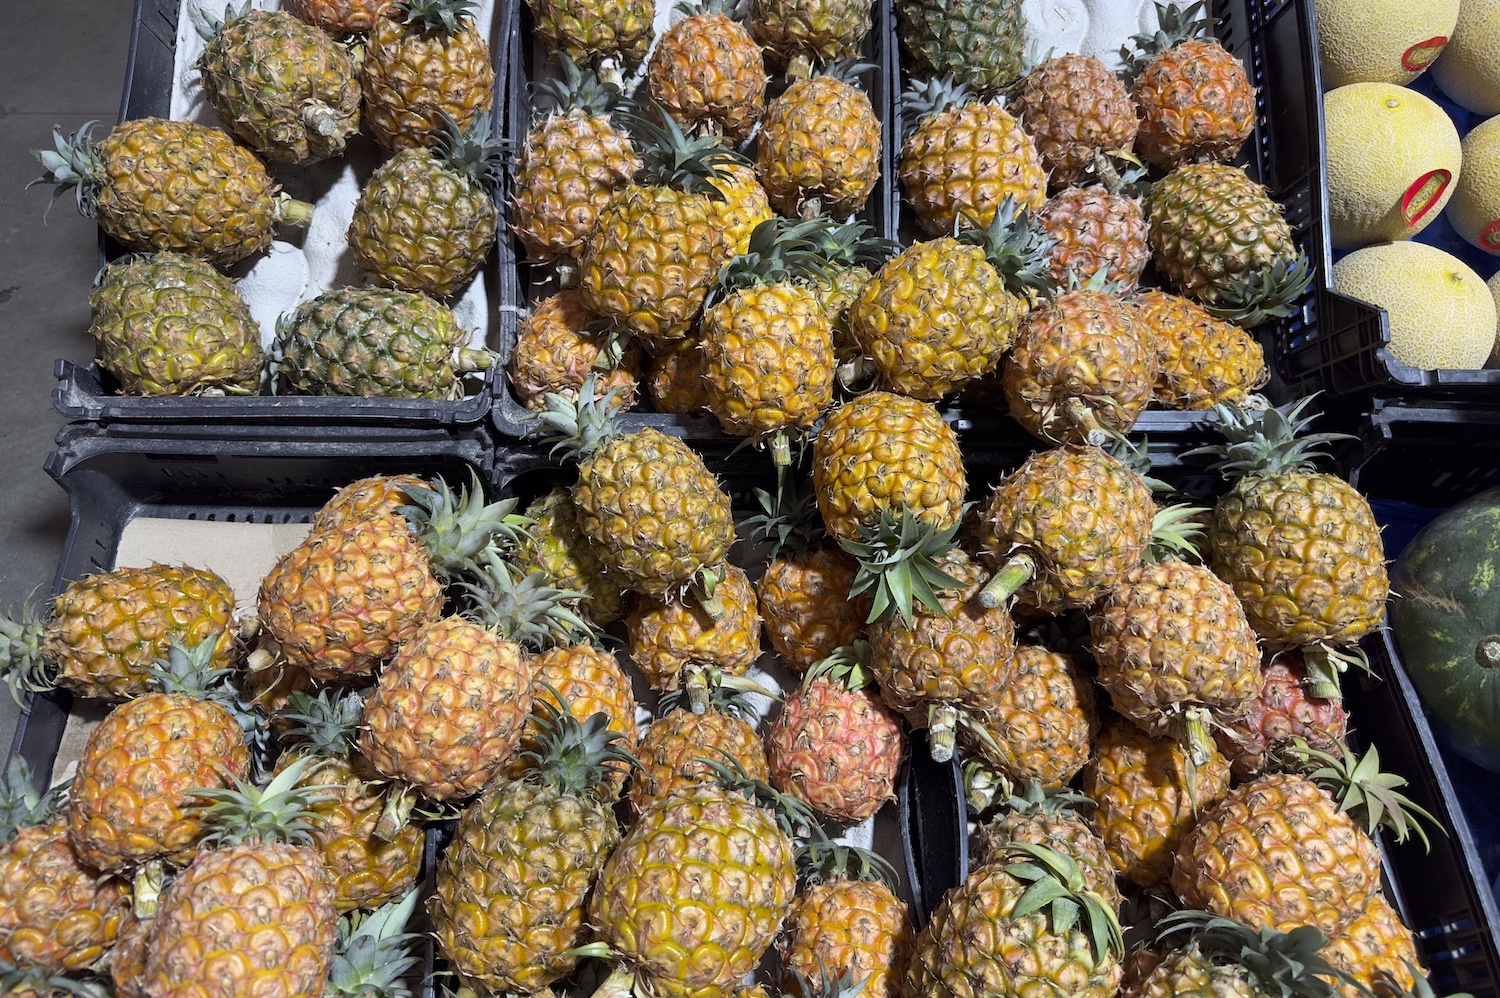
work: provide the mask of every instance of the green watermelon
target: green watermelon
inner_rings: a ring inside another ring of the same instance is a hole
[[[1422,529],[1402,552],[1391,571],[1393,597],[1388,604],[1389,621],[1406,669],[1436,725],[1460,754],[1487,769],[1500,773],[1500,489],[1489,489],[1449,509]]]

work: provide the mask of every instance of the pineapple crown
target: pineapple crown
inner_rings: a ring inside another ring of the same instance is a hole
[[[575,462],[585,460],[606,444],[620,435],[623,429],[616,413],[623,407],[621,397],[624,387],[611,388],[601,396],[597,394],[597,377],[590,373],[576,393],[545,393],[543,410],[527,417],[532,423],[529,435],[552,443],[551,454],[561,454]]]
[[[1008,291],[1023,298],[1035,292],[1045,295],[1051,295],[1056,289],[1050,274],[1050,254],[1057,241],[1046,235],[1028,207],[1018,202],[1008,193],[998,207],[994,218],[988,226],[978,227],[972,219],[962,214],[955,220],[954,235],[959,241],[982,248],[986,258],[1000,275]]]
[[[102,985],[91,981],[78,980],[39,966],[20,966],[0,958],[0,995],[24,995],[33,998],[55,998],[66,995],[81,998],[108,998],[108,993]]]
[[[1206,455],[1222,458],[1213,467],[1229,479],[1253,476],[1270,476],[1314,470],[1314,459],[1329,457],[1327,452],[1315,449],[1324,444],[1354,438],[1345,433],[1307,433],[1306,429],[1317,419],[1318,413],[1303,414],[1316,397],[1312,395],[1280,407],[1257,410],[1221,403],[1216,404],[1213,409],[1220,431],[1227,440],[1224,444],[1204,446],[1184,452],[1183,457]]]
[[[805,674],[802,681],[804,687],[820,677],[843,684],[851,692],[875,685],[875,676],[870,666],[871,654],[869,642],[862,639],[848,645],[840,646],[810,667]]]
[[[1228,288],[1221,291],[1217,302],[1202,304],[1205,310],[1216,317],[1238,324],[1247,329],[1253,328],[1273,318],[1289,317],[1297,312],[1296,302],[1311,286],[1314,270],[1306,254],[1299,254],[1294,260],[1278,259],[1272,265],[1254,272],[1246,278],[1232,280]]]
[[[601,710],[581,722],[572,712],[565,698],[549,685],[544,684],[563,709],[540,697],[534,701],[532,715],[536,728],[535,745],[520,753],[528,768],[543,781],[567,793],[587,794],[607,783],[618,773],[640,767],[639,761],[622,746],[623,734],[609,729],[609,716]]]
[[[783,991],[783,998],[858,998],[863,994],[868,977],[856,979],[847,970],[840,974],[831,973],[819,956],[819,973],[816,980],[796,969],[790,970],[793,991]]]
[[[743,794],[759,806],[771,811],[783,832],[790,838],[810,837],[818,841],[827,841],[827,836],[816,815],[807,804],[796,798],[780,792],[766,782],[750,778],[738,762],[721,750],[722,762],[700,758],[696,761],[714,773],[715,782],[724,790]]]
[[[389,9],[392,15],[421,31],[448,34],[455,34],[471,22],[478,7],[478,0],[396,0]]]
[[[462,615],[534,651],[557,645],[591,641],[595,636],[592,626],[569,606],[569,602],[588,599],[584,592],[553,587],[547,573],[537,571],[520,577],[518,571],[500,556],[491,553],[484,561],[473,566],[475,580],[458,584],[464,596]]]
[[[1075,268],[1068,268],[1065,280],[1054,288],[1055,292],[1092,291],[1121,298],[1129,285],[1123,280],[1108,280],[1109,262],[1104,262],[1085,280]]]
[[[418,890],[414,887],[401,898],[387,903],[369,913],[353,912],[341,918],[325,994],[339,998],[407,998],[413,993],[402,979],[422,961],[413,950],[423,935],[408,930],[418,897]]]
[[[278,713],[279,719],[290,723],[283,736],[290,742],[300,742],[306,751],[315,755],[331,757],[348,757],[353,750],[358,729],[363,719],[364,695],[361,691],[325,689],[314,695],[301,691],[291,694],[288,709]]]
[[[54,688],[50,664],[43,654],[41,645],[45,633],[46,625],[29,601],[21,607],[19,619],[0,616],[0,678],[8,688],[17,705],[22,707],[25,694],[45,694]]]
[[[187,792],[207,803],[192,806],[208,829],[201,842],[210,846],[249,843],[284,842],[295,845],[310,843],[317,824],[323,820],[310,810],[313,805],[332,799],[334,787],[298,785],[319,762],[309,756],[300,758],[275,775],[263,789],[232,775],[232,788],[197,788]]]
[[[167,658],[155,660],[146,683],[154,692],[185,694],[203,699],[220,700],[227,680],[231,673],[229,669],[220,669],[213,666],[214,653],[220,633],[215,631],[190,648],[175,636],[170,637]]]
[[[1172,486],[1166,482],[1151,475],[1152,465],[1149,447],[1149,439],[1144,436],[1137,442],[1122,434],[1112,433],[1105,449],[1108,453],[1140,477],[1146,484],[1154,495],[1172,491]]]
[[[1052,931],[1055,935],[1066,935],[1076,927],[1088,934],[1096,959],[1102,959],[1107,952],[1122,956],[1124,949],[1121,926],[1113,909],[1094,892],[1088,890],[1082,871],[1074,860],[1051,848],[1030,843],[1012,841],[1006,844],[998,852],[999,857],[1017,856],[1016,860],[1002,867],[1007,874],[1028,886],[1012,910],[1010,917],[1015,920],[1044,910],[1050,918]]]
[[[534,85],[538,106],[546,105],[552,113],[564,113],[574,108],[593,115],[608,116],[624,109],[629,103],[618,88],[603,81],[590,66],[581,67],[563,52],[554,53],[559,75],[555,78]]]
[[[811,75],[815,77],[825,77],[839,81],[858,88],[862,86],[861,76],[878,69],[876,64],[853,59],[844,59],[826,64]]]
[[[1310,925],[1299,926],[1286,933],[1267,928],[1256,929],[1238,920],[1197,910],[1181,910],[1169,914],[1158,923],[1158,940],[1165,941],[1185,933],[1191,933],[1190,943],[1200,955],[1217,965],[1241,967],[1253,976],[1256,994],[1279,998],[1330,998],[1340,993],[1331,978],[1363,990],[1351,975],[1334,967],[1320,952],[1328,941],[1320,930]]]
[[[691,709],[696,713],[703,713],[709,710],[739,718],[748,718],[751,713],[750,706],[742,695],[746,692],[758,692],[764,695],[775,696],[752,682],[741,677],[726,676],[719,670],[706,670],[700,673],[701,683],[696,695],[700,698],[698,704],[694,704],[695,694],[686,685],[662,694],[658,699],[655,716],[660,717],[675,710],[684,708]]]
[[[104,164],[91,134],[99,122],[92,120],[83,124],[75,133],[65,138],[57,125],[53,129],[54,150],[32,150],[46,170],[45,174],[29,183],[28,187],[50,182],[55,186],[48,208],[70,190],[74,191],[79,212],[90,219],[97,216],[97,201],[104,174]]]
[[[1362,821],[1372,837],[1383,827],[1391,831],[1397,843],[1404,842],[1414,831],[1426,849],[1430,849],[1430,841],[1419,819],[1425,819],[1441,830],[1442,826],[1431,813],[1399,791],[1409,782],[1397,774],[1381,772],[1377,747],[1371,745],[1362,757],[1358,757],[1346,746],[1340,746],[1339,756],[1314,748],[1300,737],[1293,740],[1292,752],[1305,763],[1307,778],[1320,785],[1338,801],[1340,811]]]
[[[1121,47],[1120,56],[1126,68],[1127,78],[1131,80],[1138,76],[1155,57],[1189,40],[1200,37],[1220,22],[1216,19],[1203,15],[1204,0],[1198,0],[1184,8],[1176,3],[1164,4],[1159,2],[1155,4],[1159,28],[1153,33],[1143,33],[1132,36],[1131,43]]]
[[[871,850],[833,841],[821,840],[809,843],[797,850],[796,861],[799,874],[805,884],[839,880],[882,881],[894,891],[899,890],[899,876],[890,862]]]
[[[640,177],[644,182],[660,184],[683,192],[704,194],[714,200],[722,200],[724,196],[712,182],[722,177],[721,168],[749,162],[731,148],[721,135],[702,135],[690,138],[679,123],[663,105],[653,101],[649,106],[649,114],[640,112],[621,114],[621,120],[640,141],[637,145],[643,164]]]
[[[41,791],[37,789],[31,767],[20,754],[16,753],[10,757],[0,781],[0,846],[10,840],[19,829],[39,824],[51,817],[60,805],[67,790],[67,782]]]
[[[829,263],[841,267],[877,268],[902,250],[896,241],[872,235],[873,229],[867,224],[858,220],[837,223],[825,215],[804,221],[804,234],[815,246],[816,251]]]
[[[1201,516],[1209,511],[1207,507],[1184,504],[1173,504],[1157,510],[1153,517],[1151,541],[1144,560],[1149,564],[1154,564],[1173,558],[1185,560],[1196,560],[1200,555],[1198,544],[1204,536]]]
[[[811,281],[827,274],[827,262],[814,243],[803,234],[810,227],[822,228],[806,221],[776,217],[758,223],[753,231],[746,251],[733,257],[721,269],[705,298],[704,309],[710,308],[736,291],[762,285]]]
[[[764,513],[745,518],[744,525],[749,529],[752,542],[770,544],[769,557],[773,560],[785,554],[796,558],[810,553],[822,543],[826,535],[821,517],[818,513],[815,494],[809,483],[798,475],[780,475],[776,495],[756,487],[753,492]]]
[[[905,117],[903,140],[916,129],[924,118],[981,101],[980,96],[951,75],[924,80],[914,80],[900,97],[900,107]]]
[[[499,550],[501,542],[513,544],[532,521],[514,511],[518,501],[512,498],[486,504],[483,487],[477,474],[470,470],[470,486],[455,493],[440,477],[430,487],[406,486],[402,489],[409,502],[396,510],[417,532],[429,554],[433,573],[445,582],[484,558],[489,551]]]
[[[220,34],[225,25],[245,16],[253,10],[253,0],[247,0],[237,10],[232,2],[225,5],[222,19],[206,9],[201,11],[201,20],[195,27],[200,36],[204,41],[211,42]]]
[[[1027,781],[1024,790],[1020,793],[1010,792],[1001,804],[1007,813],[1021,815],[1056,814],[1068,813],[1081,815],[1084,811],[1091,810],[1098,805],[1093,799],[1066,786],[1052,788],[1044,787],[1040,781],[1033,778]]]
[[[721,15],[734,20],[741,20],[746,13],[744,0],[680,0],[672,6],[671,15],[674,23],[687,18],[700,15]]]
[[[857,559],[859,566],[849,595],[856,596],[874,590],[873,603],[867,622],[886,620],[894,613],[909,627],[913,622],[913,601],[939,613],[944,612],[937,590],[960,587],[962,583],[937,566],[938,559],[957,546],[955,538],[963,517],[941,530],[922,520],[909,508],[903,507],[897,515],[883,509],[872,525],[860,524],[861,541],[840,540],[840,547]]]
[[[505,142],[492,136],[491,118],[487,115],[477,114],[467,128],[460,128],[455,120],[444,111],[432,151],[451,171],[468,179],[482,188],[489,189],[498,185],[503,176]]]

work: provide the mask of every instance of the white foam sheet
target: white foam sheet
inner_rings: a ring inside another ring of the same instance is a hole
[[[1028,44],[1034,44],[1041,54],[1052,48],[1056,54],[1071,53],[1096,56],[1111,70],[1121,69],[1120,49],[1136,34],[1154,32],[1159,25],[1153,0],[1024,0],[1022,7],[1027,23]]]

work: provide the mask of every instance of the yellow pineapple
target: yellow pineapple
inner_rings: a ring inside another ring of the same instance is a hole
[[[659,37],[648,67],[647,82],[651,96],[686,126],[724,134],[737,142],[746,137],[763,114],[767,76],[761,51],[747,29],[728,13],[736,6],[727,0],[690,1],[676,5],[681,18]]]
[[[590,330],[596,317],[584,306],[580,290],[564,289],[533,304],[529,313],[521,319],[510,361],[510,382],[522,404],[532,409],[541,409],[547,392],[577,391],[591,373],[602,391],[619,389],[622,405],[633,405],[641,372],[641,351],[637,342],[627,339],[617,360],[613,356],[611,337]]]
[[[369,33],[362,68],[365,119],[374,137],[385,149],[397,149],[427,145],[443,128],[445,115],[462,132],[479,116],[492,113],[495,101],[495,73],[488,44],[473,22],[476,0],[398,0],[382,10]]]
[[[1047,58],[1030,70],[1017,87],[1008,106],[1033,136],[1039,155],[1054,187],[1076,183],[1093,167],[1099,154],[1132,152],[1138,127],[1134,104],[1124,84],[1097,57],[1068,53]]]
[[[661,698],[654,719],[639,742],[637,755],[642,767],[632,773],[627,795],[636,814],[643,813],[653,804],[691,787],[714,781],[714,771],[702,761],[730,761],[753,780],[767,780],[768,764],[764,743],[746,716],[747,707],[732,691],[716,684],[710,684],[706,709],[700,714],[688,708],[685,695],[670,692]]]
[[[1239,326],[1218,318],[1190,300],[1159,290],[1149,290],[1132,297],[1139,321],[1155,332],[1151,339],[1157,354],[1156,400],[1170,409],[1203,410],[1220,403],[1245,405],[1251,393],[1260,389],[1270,377],[1260,341]]]
[[[839,219],[862,211],[877,182],[880,168],[881,130],[869,98],[858,86],[859,75],[876,67],[868,63],[844,62],[829,66],[809,79],[796,80],[768,105],[757,142],[757,170],[775,208],[784,215],[811,217],[822,213]]]
[[[700,604],[669,602],[638,595],[625,619],[632,662],[653,688],[664,692],[677,689],[687,676],[711,669],[731,677],[745,674],[760,655],[761,622],[754,589],[743,569],[730,564],[714,587],[713,600],[719,612],[713,617]]]
[[[819,841],[798,855],[806,885],[793,902],[778,947],[784,992],[797,995],[798,976],[814,983],[823,975],[858,982],[866,998],[898,998],[912,940],[912,931],[906,904],[893,892],[898,880],[894,869],[878,854],[862,849]]]
[[[1011,780],[1022,782],[1034,780],[1049,788],[1068,784],[1091,758],[1099,721],[1093,683],[1069,657],[1038,645],[1020,644],[1015,651],[1016,670],[1001,692],[982,709],[968,711],[961,721],[958,736],[966,758],[980,758]]]

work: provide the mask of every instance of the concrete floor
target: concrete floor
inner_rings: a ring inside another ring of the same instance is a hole
[[[96,225],[78,215],[71,196],[58,201],[44,226],[42,217],[50,194],[46,188],[23,189],[43,171],[29,150],[49,144],[54,123],[69,132],[91,118],[106,126],[116,120],[133,12],[129,0],[17,0],[7,5],[5,30],[0,31],[0,351],[0,518],[0,611],[14,610],[34,590],[47,595],[70,521],[65,493],[42,470],[62,419],[50,409],[54,358],[90,359],[87,294],[97,268]],[[0,692],[0,756],[8,751],[16,713],[9,697]]]

